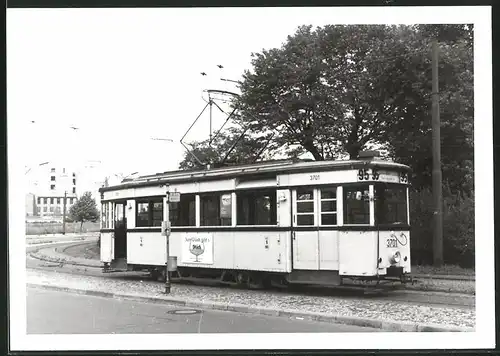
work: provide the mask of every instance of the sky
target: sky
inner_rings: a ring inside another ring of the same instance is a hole
[[[263,11],[228,9],[109,9],[54,9],[32,12],[18,10],[10,11],[8,19],[8,79],[9,120],[25,125],[23,138],[30,146],[37,147],[27,154],[27,167],[49,160],[80,162],[87,160],[100,160],[106,171],[125,174],[133,172],[150,173],[176,169],[185,152],[179,141],[206,104],[202,98],[204,89],[219,89],[237,92],[236,84],[219,79],[239,80],[245,69],[251,69],[251,53],[280,46],[299,25],[308,24],[323,26],[331,21],[322,11],[292,11],[285,18],[273,9]],[[209,133],[209,111],[206,110],[185,140],[205,140]],[[213,130],[219,127],[226,116],[214,109]],[[152,137],[174,141],[151,140]]]

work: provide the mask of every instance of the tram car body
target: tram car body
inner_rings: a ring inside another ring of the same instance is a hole
[[[339,161],[280,161],[194,171],[175,171],[125,180],[119,185],[101,188],[102,209],[101,244],[101,259],[105,270],[143,270],[164,274],[167,258],[165,233],[162,229],[162,221],[167,221],[167,203],[171,230],[169,241],[169,255],[176,258],[175,278],[212,278],[244,284],[259,283],[341,285],[346,279],[366,281],[396,280],[406,282],[411,272],[408,166],[371,157],[366,159]],[[168,203],[166,192],[180,192],[180,202]]]

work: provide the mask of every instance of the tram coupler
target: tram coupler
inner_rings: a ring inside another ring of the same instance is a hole
[[[413,285],[415,284],[415,281],[411,275],[407,274],[403,274],[400,276],[400,280],[402,284],[412,283],[410,284]]]

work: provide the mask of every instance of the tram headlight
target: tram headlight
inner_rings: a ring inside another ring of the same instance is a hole
[[[401,255],[399,251],[396,251],[391,258],[391,262],[394,264],[396,264],[400,262],[401,260]]]

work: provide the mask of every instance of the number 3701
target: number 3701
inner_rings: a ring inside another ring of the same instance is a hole
[[[397,240],[393,238],[390,238],[386,240],[387,246],[389,248],[397,247]]]

